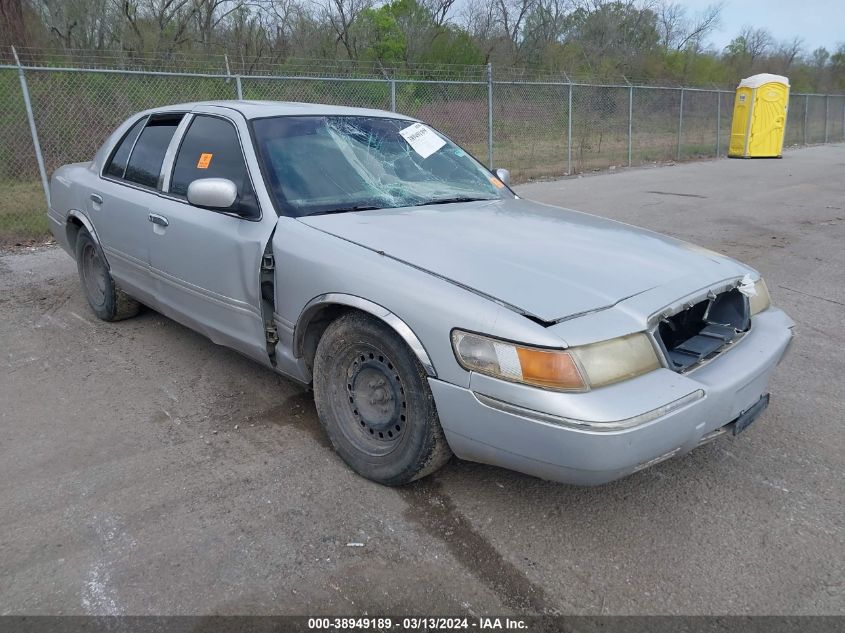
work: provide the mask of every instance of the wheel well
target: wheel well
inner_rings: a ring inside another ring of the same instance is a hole
[[[327,327],[334,321],[341,316],[350,312],[360,312],[367,315],[367,313],[350,306],[339,304],[327,304],[319,309],[309,320],[302,340],[302,357],[305,361],[309,371],[313,370],[313,364],[317,348],[319,341]]]
[[[319,341],[327,327],[340,316],[354,311],[383,322],[391,328],[402,338],[412,354],[416,356],[428,375],[436,377],[436,371],[426,350],[422,343],[410,327],[396,315],[385,308],[366,299],[349,295],[328,293],[315,298],[325,302],[312,305],[314,300],[305,308],[302,316],[294,331],[293,355],[304,360],[307,367],[311,372]]]
[[[76,216],[70,216],[68,219],[66,229],[68,241],[72,253],[76,253],[76,244],[78,236],[80,232],[86,230],[83,224]]]

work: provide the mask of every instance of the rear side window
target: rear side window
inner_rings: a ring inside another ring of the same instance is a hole
[[[125,135],[114,153],[105,171],[105,174],[117,178],[123,178],[126,168],[129,156],[136,139],[146,121],[146,116],[137,121]]]
[[[129,181],[145,186],[155,188],[158,184],[158,180],[165,154],[171,139],[182,117],[181,113],[177,116],[168,116],[152,118],[140,134],[129,159],[124,178]]]
[[[238,135],[232,123],[220,117],[197,115],[191,123],[185,135],[175,161],[169,193],[185,198],[190,183],[200,178],[225,178],[234,182],[238,190],[238,198],[235,204],[236,210],[241,213],[247,212],[252,217],[258,217],[258,207],[245,163]]]

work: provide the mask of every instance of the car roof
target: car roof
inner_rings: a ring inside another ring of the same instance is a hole
[[[244,100],[220,100],[216,101],[202,101],[177,104],[150,109],[146,113],[181,112],[189,111],[198,112],[211,112],[223,109],[232,110],[240,113],[247,119],[252,119],[276,116],[338,115],[357,116],[384,117],[417,120],[407,116],[383,110],[311,103],[276,101]]]

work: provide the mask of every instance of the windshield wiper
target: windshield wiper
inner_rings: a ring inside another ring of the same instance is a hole
[[[314,212],[307,214],[308,216],[332,214],[345,213],[349,212],[373,210],[382,209],[383,207],[368,205],[354,205],[354,206],[338,208]]]
[[[420,203],[415,206],[423,206],[443,204],[467,202],[484,201],[495,200],[495,198],[464,197],[455,197],[438,199]]]

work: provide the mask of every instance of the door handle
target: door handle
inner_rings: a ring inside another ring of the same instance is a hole
[[[95,193],[91,193],[90,196],[90,200],[95,203],[97,204],[101,204],[103,203],[103,199],[100,195]]]
[[[154,213],[150,213],[148,217],[149,221],[160,226],[165,227],[169,226],[169,221],[163,216]]]

